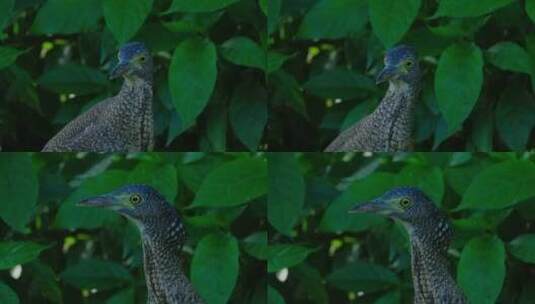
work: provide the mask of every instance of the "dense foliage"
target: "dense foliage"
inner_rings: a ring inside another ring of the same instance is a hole
[[[116,94],[122,80],[109,81],[106,75],[116,62],[116,53],[120,45],[128,41],[143,41],[155,55],[155,132],[157,136],[156,150],[198,150],[209,151],[240,150],[256,150],[261,144],[267,117],[267,100],[264,71],[276,69],[285,58],[274,53],[268,66],[265,59],[266,17],[255,0],[216,0],[200,1],[178,0],[0,0],[0,144],[4,150],[37,151],[65,124],[100,100]]]
[[[374,85],[374,79],[383,64],[382,58],[386,49],[401,43],[413,45],[420,53],[423,70],[422,93],[416,109],[416,150],[476,151],[511,150],[520,151],[535,145],[533,130],[535,126],[535,99],[533,95],[533,84],[535,52],[535,1],[493,0],[476,1],[452,0],[272,0],[268,24],[271,49],[291,56],[282,68],[269,74],[270,108],[270,147],[276,150],[297,151],[319,151],[341,131],[372,111],[384,94],[386,88]]]
[[[142,252],[138,230],[131,222],[109,210],[78,207],[74,204],[84,198],[105,193],[125,184],[140,183],[151,185],[157,189],[178,209],[188,234],[188,240],[181,253],[184,258],[185,271],[207,304],[241,303],[250,304],[266,303],[266,270],[265,255],[267,244],[266,214],[267,168],[265,157],[245,153],[233,155],[191,153],[175,154],[100,155],[92,154],[14,154],[2,153],[0,157],[0,269],[0,304],[30,303],[96,303],[123,304],[146,303],[146,290],[142,267]]]
[[[413,303],[413,297],[408,237],[403,226],[381,216],[369,214],[347,214],[351,206],[376,197],[392,187],[402,185],[419,186],[453,221],[455,236],[448,252],[454,276],[469,299],[469,303],[480,304],[508,303],[523,304],[532,303],[534,298],[535,241],[535,154],[505,153],[477,154],[465,153],[435,153],[384,155],[338,154],[315,153],[305,154],[276,154],[268,157],[269,179],[268,209],[270,253],[268,261],[270,303],[375,303],[388,304]]]

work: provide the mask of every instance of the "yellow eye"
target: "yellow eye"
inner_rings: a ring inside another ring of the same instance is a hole
[[[132,194],[134,195],[131,195],[129,199],[131,204],[135,205],[139,204],[141,201],[142,200],[140,195],[136,194]]]
[[[411,203],[411,201],[407,198],[403,198],[399,201],[399,205],[400,204],[402,208],[407,208]]]

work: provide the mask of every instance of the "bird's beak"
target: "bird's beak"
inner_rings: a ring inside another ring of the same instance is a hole
[[[83,200],[78,203],[78,206],[99,207],[108,208],[112,207],[116,207],[118,204],[118,202],[116,198],[112,196],[106,195],[101,195],[103,196],[98,196],[86,199]]]
[[[395,66],[390,66],[388,65],[377,75],[376,80],[376,84],[380,84],[384,82],[388,81],[392,79],[397,75],[398,71],[397,67]]]
[[[120,61],[113,69],[110,73],[109,78],[111,79],[115,79],[124,75],[128,72],[129,67],[129,63]]]
[[[375,213],[379,214],[390,215],[391,211],[389,205],[383,201],[381,200],[376,199],[367,202],[359,203],[353,206],[348,212],[351,213]]]

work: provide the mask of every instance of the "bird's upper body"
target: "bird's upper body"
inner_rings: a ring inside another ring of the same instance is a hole
[[[453,234],[450,222],[447,218],[421,190],[413,187],[402,187],[392,189],[380,197],[369,202],[356,205],[350,212],[370,212],[385,215],[401,222],[408,232],[411,246],[411,262],[414,291],[414,304],[466,304],[467,300],[451,275],[449,269],[449,262],[447,256],[447,250]]]
[[[143,185],[129,185],[107,194],[87,199],[81,202],[80,205],[107,208],[115,211],[123,215],[136,224],[140,232],[142,241],[145,278],[148,291],[148,304],[200,304],[204,303],[182,270],[181,260],[179,251],[186,240],[185,230],[175,209],[153,188]]]
[[[414,107],[420,88],[420,70],[416,51],[410,47],[402,45],[388,51],[385,57],[385,67],[377,77],[377,83],[389,82],[388,90],[377,108],[373,112],[344,131],[326,148],[326,152],[373,151],[378,152],[411,151],[413,146],[412,138],[414,119]]]
[[[120,91],[117,95],[103,100],[70,122],[45,145],[42,151],[51,152],[83,151],[94,152],[113,152],[146,151],[151,150],[154,144],[152,98],[153,100],[152,82],[152,75],[153,63],[149,51],[142,43],[133,42],[125,45],[119,50],[119,62],[111,74],[111,78],[124,77],[124,82]]]

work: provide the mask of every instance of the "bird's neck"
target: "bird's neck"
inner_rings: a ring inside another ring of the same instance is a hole
[[[390,81],[388,89],[384,97],[379,105],[372,115],[375,116],[376,125],[374,126],[380,133],[381,141],[387,143],[386,150],[396,150],[396,142],[404,142],[409,141],[411,136],[414,122],[414,106],[419,90],[417,86],[413,84],[409,84],[401,81]]]
[[[120,110],[119,112],[123,114],[122,121],[127,122],[125,125],[129,126],[133,125],[137,127],[133,130],[126,130],[131,132],[135,132],[137,140],[139,141],[142,151],[147,151],[151,149],[153,144],[153,118],[152,101],[153,97],[152,82],[149,80],[139,78],[135,79],[125,79],[125,80],[117,98],[118,103],[117,106]]]

